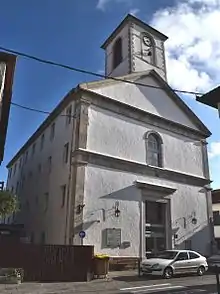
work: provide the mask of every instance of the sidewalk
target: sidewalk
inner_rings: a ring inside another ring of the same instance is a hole
[[[60,294],[64,293],[66,294],[81,293],[85,294],[90,293],[88,294],[99,293],[120,293],[119,289],[129,287],[129,281],[134,281],[139,279],[137,271],[118,271],[116,272],[110,272],[106,279],[97,279],[90,282],[81,282],[59,283],[23,283],[19,285],[0,284],[0,293],[3,294],[7,293],[8,294],[21,294],[19,293],[26,294]]]

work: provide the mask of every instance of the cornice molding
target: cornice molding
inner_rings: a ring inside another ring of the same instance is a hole
[[[149,165],[112,156],[84,149],[78,149],[73,152],[72,156],[75,163],[77,162],[86,164],[86,163],[94,165],[101,166],[115,170],[125,171],[125,172],[142,175],[145,175],[153,177],[160,178],[164,180],[186,184],[194,186],[198,186],[202,187],[211,183],[209,179],[199,177],[192,175],[179,172],[162,168],[154,167]]]

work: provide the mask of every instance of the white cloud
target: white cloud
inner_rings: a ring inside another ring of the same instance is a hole
[[[98,0],[97,7],[96,5],[97,9],[104,10],[105,10],[105,8],[108,3],[109,2],[112,0]]]
[[[136,8],[134,8],[130,10],[129,13],[130,14],[134,16],[138,16],[137,15],[140,11],[140,9]]]
[[[132,0],[98,0],[98,2],[96,6],[96,8],[101,10],[104,11],[105,11],[106,8],[108,4],[112,2],[113,4],[118,3],[125,3],[129,5],[132,3]]]
[[[209,145],[209,150],[208,154],[210,159],[218,157],[220,157],[220,142],[211,142]]]
[[[204,92],[211,89],[219,83],[220,67],[220,30],[216,29],[220,26],[220,0],[187,0],[183,1],[179,0],[175,6],[170,7],[157,11],[152,18],[151,25],[167,35],[169,38],[165,43],[167,58],[168,79],[170,84],[175,88],[193,91],[200,91]]]

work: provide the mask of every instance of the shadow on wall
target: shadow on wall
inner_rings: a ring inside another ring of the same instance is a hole
[[[140,195],[136,186],[132,185],[116,191],[112,193],[102,196],[99,198],[104,200],[107,199],[117,200],[126,201],[137,201],[139,202],[141,200]]]
[[[85,231],[89,229],[90,227],[96,223],[98,223],[101,221],[97,220],[91,220],[93,221],[88,221],[83,223],[83,230]],[[77,236],[82,229],[82,225],[81,224],[79,225],[75,227],[74,226],[74,231],[76,235],[77,233]]]
[[[206,256],[210,256],[212,254],[211,247],[212,249],[212,244],[211,239],[204,247],[204,243],[208,240],[210,239],[210,229],[209,225],[206,225],[198,231],[189,235],[191,236],[189,237],[188,238],[183,236],[180,240],[176,240],[175,249],[184,249],[195,250],[201,254]],[[182,242],[181,240],[182,238]]]

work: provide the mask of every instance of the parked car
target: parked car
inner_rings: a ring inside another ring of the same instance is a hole
[[[171,278],[177,274],[187,274],[185,273],[197,274],[198,276],[202,276],[208,270],[208,266],[206,258],[198,253],[194,251],[188,250],[168,250],[160,253],[154,258],[150,258],[142,261],[141,266],[141,272],[144,274],[148,274],[162,276],[167,279]]]
[[[209,269],[212,272],[220,272],[220,255],[216,254],[217,255],[212,255],[211,257],[207,258],[207,261]]]

